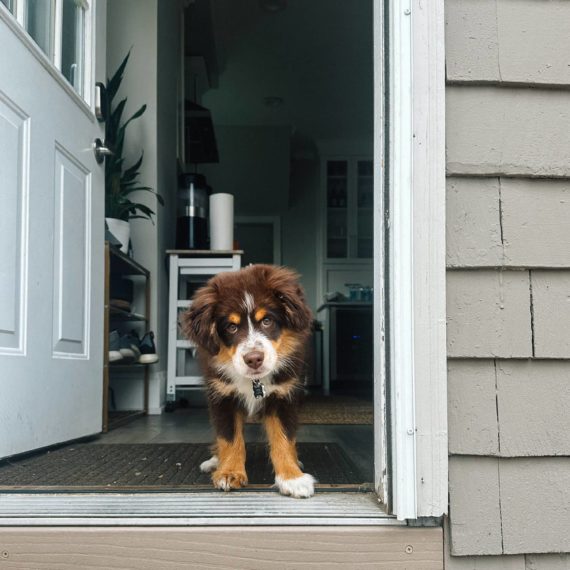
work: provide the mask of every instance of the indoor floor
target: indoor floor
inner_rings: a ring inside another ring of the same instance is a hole
[[[180,491],[210,489],[209,475],[200,472],[199,464],[210,457],[209,447],[214,438],[205,407],[187,407],[159,415],[143,416],[103,434],[84,440],[0,463],[0,489],[4,491],[24,490],[83,491],[89,490]],[[374,479],[373,462],[373,425],[369,423],[338,424],[306,423],[300,426],[297,437],[299,456],[306,472],[315,475],[321,490],[370,490]],[[249,488],[268,489],[273,485],[273,475],[268,457],[264,429],[260,423],[246,423],[245,428]]]

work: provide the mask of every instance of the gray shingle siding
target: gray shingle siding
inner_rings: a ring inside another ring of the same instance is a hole
[[[450,472],[450,513],[447,536],[446,569],[570,570],[570,525],[570,288],[570,3],[565,0],[446,0],[447,225],[448,401]]]

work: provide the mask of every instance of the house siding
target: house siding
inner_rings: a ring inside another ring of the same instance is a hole
[[[570,303],[570,157],[570,3],[560,0],[446,0],[447,270],[449,468],[450,514],[446,526],[445,568],[457,569],[570,570],[570,514]]]

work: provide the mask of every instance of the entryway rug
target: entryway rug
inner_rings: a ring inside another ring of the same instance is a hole
[[[305,424],[316,424],[369,425],[373,425],[373,402],[368,400],[355,397],[345,396],[315,396],[311,395],[306,398],[300,413],[300,423]]]
[[[162,490],[191,490],[199,486],[210,486],[210,477],[199,470],[200,463],[210,457],[209,445],[204,444],[77,444],[23,459],[0,464],[0,491],[27,490],[52,490],[56,491],[75,490]],[[315,476],[320,485],[331,486],[358,485],[364,483],[358,469],[337,443],[298,443],[299,460],[303,462],[305,471]],[[250,486],[266,486],[274,483],[266,443],[247,443],[247,468]]]
[[[342,425],[373,425],[373,402],[365,399],[349,396],[331,396],[309,395],[304,401],[300,411],[299,420],[301,424]],[[248,419],[246,423],[261,423],[256,419]]]

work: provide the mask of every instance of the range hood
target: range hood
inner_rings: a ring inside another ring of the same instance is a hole
[[[218,151],[211,114],[209,110],[189,100],[185,100],[185,107],[184,130],[185,144],[185,163],[190,164],[217,163],[219,159]]]

